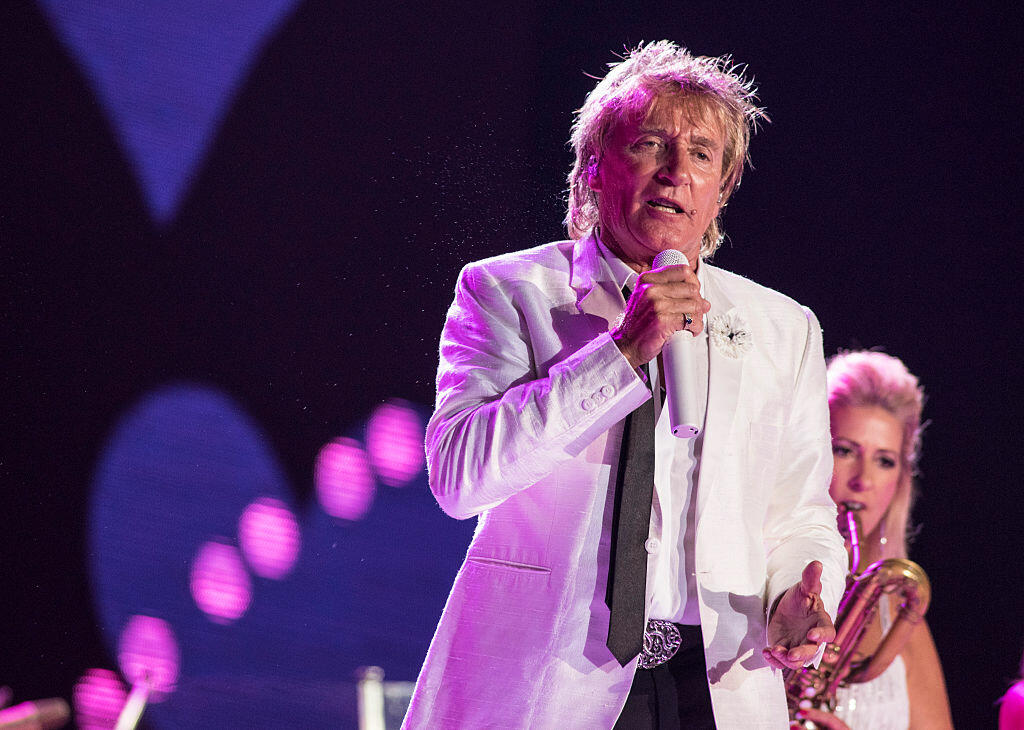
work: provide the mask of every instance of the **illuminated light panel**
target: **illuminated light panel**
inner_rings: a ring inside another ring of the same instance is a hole
[[[257,576],[272,579],[281,579],[289,573],[295,564],[300,549],[300,533],[296,518],[282,501],[271,498],[260,498],[245,509],[239,521],[239,543],[246,562]]]
[[[88,669],[75,685],[72,696],[77,726],[82,730],[109,730],[114,727],[117,719],[127,699],[126,689],[115,673],[108,669]]]
[[[367,512],[373,500],[375,489],[366,454],[359,443],[353,439],[339,438],[325,445],[318,455],[314,470],[314,477],[318,499],[325,512],[333,517],[354,521],[361,519]]]
[[[160,2],[124,2],[120,0],[40,0],[40,6],[90,82],[97,102],[109,118],[111,126],[135,172],[144,199],[156,220],[163,224],[173,220],[222,123],[275,32],[299,3],[295,0],[262,0],[258,2],[202,2],[195,0],[164,0]]]
[[[122,673],[133,686],[148,683],[150,689],[149,702],[160,702],[175,690],[180,664],[180,656],[177,642],[173,629],[169,623],[159,618],[142,615],[135,615],[130,617],[119,638],[118,659]]]
[[[394,400],[379,406],[372,415],[367,425],[366,436],[367,447],[370,463],[381,482],[392,487],[403,486],[422,470],[424,463],[424,428],[416,411],[401,401]]]
[[[228,624],[241,617],[247,610],[252,598],[251,581],[237,549],[221,542],[209,541],[202,545],[193,562],[190,582],[193,599],[199,608],[215,623]]]

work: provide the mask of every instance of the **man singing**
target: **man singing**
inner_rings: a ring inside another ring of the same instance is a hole
[[[753,126],[763,115],[751,86],[727,60],[700,57],[663,40],[637,49],[615,65],[588,96],[575,121],[567,225],[571,238],[468,265],[461,273],[441,338],[436,407],[425,436],[431,488],[442,509],[457,519],[478,516],[478,526],[429,649],[404,726],[408,728],[581,728],[787,728],[789,722],[780,668],[803,666],[834,633],[831,617],[842,593],[847,563],[828,489],[832,467],[821,331],[814,314],[783,295],[707,263],[721,241],[720,213],[739,183]],[[685,379],[699,433],[691,439],[674,436],[664,398]],[[662,350],[677,331],[688,349],[685,373],[667,372]],[[654,256],[672,248],[689,262],[654,267]]]

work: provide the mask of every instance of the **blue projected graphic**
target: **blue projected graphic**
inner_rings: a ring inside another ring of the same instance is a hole
[[[308,504],[299,505],[266,437],[227,395],[209,388],[189,384],[166,388],[145,398],[124,417],[104,450],[95,475],[90,523],[90,559],[95,601],[112,656],[117,656],[125,692],[147,676],[155,691],[145,716],[157,727],[305,727],[355,727],[355,673],[360,666],[382,665],[390,679],[414,680],[474,526],[444,517],[428,492],[422,460],[423,410],[400,400],[381,404],[360,427],[327,443],[308,471],[316,492]],[[101,676],[87,678],[97,687]]]
[[[171,222],[235,95],[266,42],[298,4],[298,0],[136,0],[39,0],[40,6],[90,82],[138,178],[151,215],[160,224]]]

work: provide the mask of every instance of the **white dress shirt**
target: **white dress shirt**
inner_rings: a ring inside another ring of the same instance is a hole
[[[699,381],[701,433],[693,438],[678,438],[671,433],[668,410],[663,405],[661,396],[655,399],[656,418],[655,435],[655,486],[649,537],[645,546],[649,554],[648,571],[649,617],[698,626],[700,619],[696,591],[696,579],[694,559],[696,488],[703,442],[703,422],[707,407],[708,373],[708,338],[706,326],[694,342],[697,377]],[[635,289],[639,275],[607,248],[598,238],[599,249],[619,288]],[[662,378],[660,372],[661,357],[649,362],[650,381],[655,393],[660,393]]]

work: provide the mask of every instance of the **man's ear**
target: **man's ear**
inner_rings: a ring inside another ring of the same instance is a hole
[[[591,157],[587,169],[587,183],[591,190],[598,191],[602,188],[601,178],[599,172],[599,162],[595,157]]]

